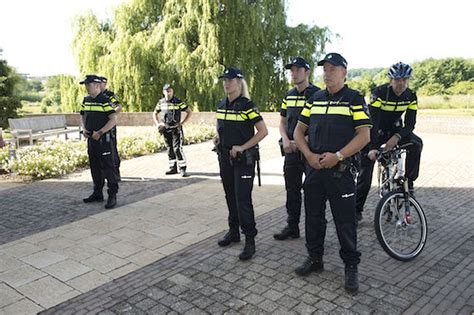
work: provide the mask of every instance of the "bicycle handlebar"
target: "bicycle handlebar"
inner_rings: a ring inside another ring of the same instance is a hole
[[[384,145],[381,146],[377,151],[376,156],[376,160],[380,162],[383,160],[387,160],[392,156],[397,154],[402,150],[415,144],[412,142],[408,142],[406,143],[401,145],[397,145],[388,151],[384,151]]]

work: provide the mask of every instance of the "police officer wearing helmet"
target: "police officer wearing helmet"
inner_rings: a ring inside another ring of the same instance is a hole
[[[326,232],[325,203],[329,200],[340,245],[340,255],[345,265],[345,289],[350,292],[358,291],[358,277],[357,266],[360,261],[360,253],[357,249],[357,233],[355,211],[355,189],[353,155],[359,152],[370,140],[370,130],[371,124],[364,98],[359,92],[349,88],[344,84],[347,73],[347,61],[338,53],[329,53],[317,64],[323,67],[323,75],[326,89],[316,92],[310,99],[301,114],[294,133],[294,138],[299,149],[305,156],[307,163],[306,177],[303,185],[304,191],[306,239],[306,245],[309,256],[303,264],[295,270],[296,274],[304,277],[312,272],[321,272],[323,268],[324,241]],[[307,132],[308,139],[304,138]]]
[[[287,224],[281,232],[274,234],[275,240],[284,240],[290,238],[300,238],[299,226],[301,211],[302,198],[301,194],[303,175],[305,167],[301,154],[297,148],[293,138],[293,133],[297,123],[300,114],[307,100],[316,92],[320,89],[309,82],[310,71],[311,69],[310,64],[304,59],[300,57],[296,57],[288,64],[284,67],[291,71],[291,78],[295,87],[288,92],[282,102],[280,114],[280,120],[279,129],[281,137],[282,154],[284,154],[284,173],[286,193]]]
[[[116,126],[117,120],[117,114],[110,104],[110,99],[101,92],[100,87],[101,79],[95,75],[87,75],[85,79],[79,83],[85,85],[88,95],[84,99],[80,110],[83,133],[88,142],[88,152],[92,178],[94,183],[93,192],[88,198],[83,199],[84,203],[96,202],[100,202],[104,200],[103,195],[103,188],[106,178],[108,187],[108,199],[105,208],[110,209],[115,207],[116,203],[116,197],[118,190],[118,184],[119,176],[115,163],[116,159],[115,154],[115,140],[110,131]]]
[[[101,93],[105,94],[109,99],[110,100],[110,104],[114,109],[117,113],[123,112],[122,111],[122,106],[118,98],[115,93],[107,89],[108,78],[101,76],[99,78],[101,81],[100,85]],[[118,152],[117,143],[118,143],[117,136],[117,132],[116,125],[111,131],[112,136],[115,138],[115,148],[114,146],[116,160],[115,162],[117,169],[118,174],[119,172],[119,180],[120,178],[120,157]]]
[[[391,66],[388,72],[389,83],[376,87],[372,92],[371,101],[369,108],[373,124],[373,128],[371,132],[371,143],[365,147],[362,153],[361,167],[357,184],[357,197],[356,204],[358,221],[362,219],[362,214],[365,202],[371,186],[373,169],[375,163],[377,150],[383,145],[386,152],[399,144],[413,143],[407,148],[406,165],[406,173],[408,180],[409,189],[413,194],[414,182],[419,174],[420,161],[422,148],[423,144],[421,139],[413,133],[416,124],[417,106],[417,96],[412,90],[407,87],[412,73],[412,68],[407,64],[400,62]],[[402,114],[405,114],[403,124],[402,122]]]
[[[227,68],[219,78],[223,78],[223,86],[227,96],[218,105],[216,116],[217,120],[217,135],[214,140],[217,150],[221,177],[229,213],[228,217],[229,231],[218,242],[218,246],[227,246],[240,241],[239,226],[246,238],[244,247],[239,256],[239,260],[248,260],[255,254],[255,237],[257,233],[252,198],[253,183],[255,175],[255,162],[258,153],[256,146],[268,133],[267,128],[256,106],[250,99],[246,82],[242,73],[238,68]]]
[[[183,149],[183,138],[184,140],[182,125],[189,120],[192,114],[192,110],[182,101],[178,98],[174,96],[174,90],[170,84],[165,84],[163,87],[163,92],[164,98],[160,99],[154,110],[153,119],[159,131],[163,136],[167,147],[169,163],[169,170],[164,174],[169,175],[178,174],[178,168],[182,177],[186,177],[189,175],[186,171],[186,160]],[[183,111],[187,112],[185,118],[181,122],[181,112]]]

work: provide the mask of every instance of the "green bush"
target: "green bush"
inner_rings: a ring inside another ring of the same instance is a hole
[[[455,84],[451,87],[448,90],[450,94],[474,95],[474,82],[470,81],[462,81]]]
[[[417,94],[429,96],[446,94],[447,90],[444,87],[444,86],[438,83],[431,83],[423,86],[417,90]]]
[[[30,176],[35,179],[40,179],[54,177],[75,171],[78,168],[87,166],[88,162],[87,149],[85,141],[55,141],[37,146],[19,148],[16,153],[18,158],[9,161],[9,152],[8,148],[4,148],[0,149],[0,169],[4,172]],[[119,136],[118,145],[119,156],[123,159],[129,159],[133,157],[144,155],[157,152],[165,148],[163,137],[158,134],[154,129],[150,128],[145,131],[140,130],[135,134]],[[187,125],[185,128],[185,144],[190,144],[205,141],[215,136],[215,127],[204,125]]]

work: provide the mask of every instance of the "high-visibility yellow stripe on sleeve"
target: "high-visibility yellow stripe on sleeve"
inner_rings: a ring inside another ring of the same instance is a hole
[[[380,108],[382,105],[382,100],[379,98],[377,98],[374,102],[369,105],[373,107]]]
[[[255,111],[253,111],[248,114],[248,118],[251,120],[256,118],[259,117],[259,113],[258,115]]]
[[[281,109],[286,110],[287,109],[287,105],[286,100],[283,100],[281,105]]]
[[[363,111],[356,111],[354,112],[353,113],[353,120],[358,120],[369,119],[368,115]]]
[[[408,109],[413,110],[417,110],[417,100],[415,100],[409,104]]]
[[[312,108],[307,106],[309,105],[305,105],[305,106],[301,113],[302,116],[307,117],[309,118],[311,114],[312,109],[310,109]]]

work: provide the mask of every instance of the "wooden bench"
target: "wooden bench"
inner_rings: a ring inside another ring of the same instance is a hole
[[[19,141],[22,139],[28,139],[31,146],[34,139],[43,139],[48,136],[64,134],[67,140],[67,133],[78,133],[81,139],[80,127],[67,127],[66,122],[66,117],[63,115],[52,115],[50,116],[45,116],[11,119],[13,118],[8,119],[10,130],[17,147],[19,147]]]

